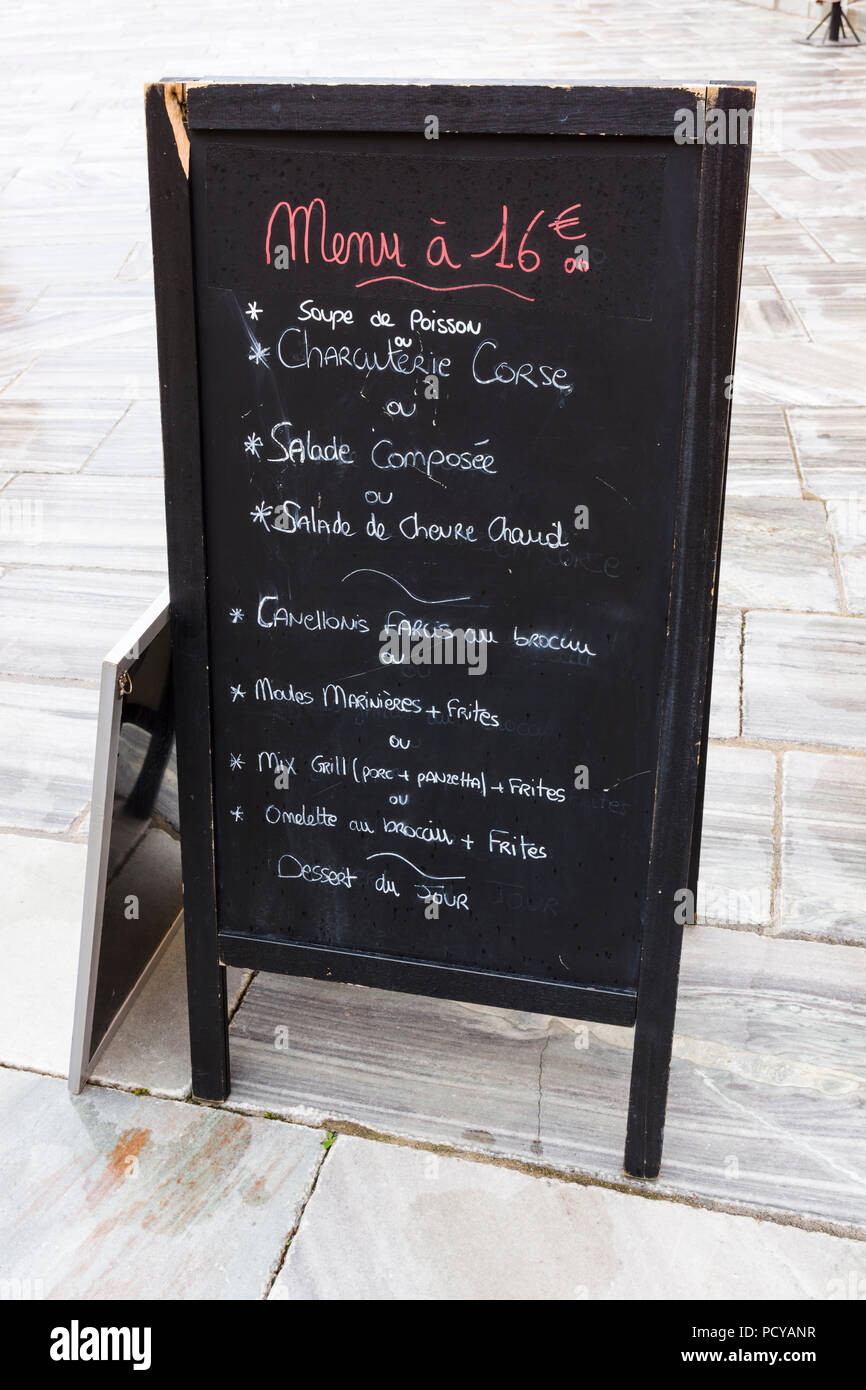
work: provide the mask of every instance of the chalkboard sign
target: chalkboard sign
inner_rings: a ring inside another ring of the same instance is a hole
[[[748,165],[752,88],[361,87],[194,83],[153,85],[147,96],[177,700],[178,754],[195,1094],[216,1099],[229,1091],[224,965],[234,964],[636,1026],[626,1171],[654,1177],[660,1158],[682,926],[696,882],[719,541]]]

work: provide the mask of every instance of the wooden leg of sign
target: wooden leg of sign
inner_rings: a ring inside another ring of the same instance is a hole
[[[201,496],[197,345],[191,286],[193,282],[190,199],[188,180],[190,149],[183,117],[182,90],[173,84],[152,83],[147,89],[145,99],[147,125],[159,352],[160,393],[163,422],[166,517],[168,547],[177,760],[193,1094],[202,1100],[225,1100],[230,1088],[225,969],[219,963],[213,861],[213,821],[209,722],[206,716],[210,700],[203,514]]]
[[[661,1163],[668,1084],[672,1050],[682,929],[674,920],[671,911],[669,929],[659,934],[655,950],[643,961],[638,998],[624,1164],[626,1175],[652,1180],[658,1176]]]
[[[201,1100],[221,1101],[227,1098],[230,1090],[226,969],[220,965],[211,950],[208,960],[197,959],[203,952],[196,950],[193,932],[187,931],[187,969],[190,1040],[193,1096]]]
[[[674,918],[674,906],[693,925],[698,885],[712,681],[712,655],[715,630],[716,606],[714,601],[709,641],[708,671],[703,715],[701,756],[698,768],[687,885],[692,895],[691,903],[671,903],[667,914],[669,922],[662,920],[645,948],[638,993],[630,1098],[624,1168],[627,1175],[648,1179],[655,1179],[660,1171],[668,1085],[672,1048],[683,926]]]
[[[624,1168],[627,1175],[645,1179],[656,1179],[660,1169],[673,1038],[683,927],[674,914],[693,924],[698,884],[712,680],[712,660],[717,605],[714,599],[708,645],[706,692],[703,709],[701,751],[697,772],[686,885],[692,893],[691,902],[675,900],[669,889],[658,896],[669,901],[667,910],[657,909],[659,918],[644,947],[638,995]]]

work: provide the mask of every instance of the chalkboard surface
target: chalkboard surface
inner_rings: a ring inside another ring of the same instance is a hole
[[[600,138],[579,143],[475,137],[453,149],[414,137],[232,139],[221,135],[192,142],[195,226],[212,694],[217,883],[222,929],[574,983],[636,988],[658,743],[659,690],[667,613],[699,166],[693,148],[627,140],[611,155]],[[412,641],[438,629],[480,632],[486,667],[380,662],[381,632],[389,626]]]
[[[674,890],[695,878],[721,500],[747,151],[730,151],[730,199],[717,179],[708,205],[707,147],[673,140],[675,103],[697,99],[682,91],[574,97],[582,134],[563,139],[569,92],[517,88],[508,119],[508,89],[390,89],[380,105],[366,89],[220,86],[151,89],[151,143],[175,141],[188,183],[188,248],[172,260],[191,280],[183,331],[195,354],[194,462],[173,468],[166,430],[168,507],[176,592],[206,669],[192,672],[186,695],[209,738],[195,761],[212,815],[211,904],[221,960],[633,1023],[660,894],[670,915]],[[683,803],[661,830],[662,798]],[[677,845],[660,872],[660,833]],[[712,360],[702,361],[702,314]],[[676,949],[664,968],[676,985]]]

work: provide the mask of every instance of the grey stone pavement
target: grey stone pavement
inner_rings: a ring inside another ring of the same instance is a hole
[[[171,1298],[863,1298],[866,1294],[866,1031],[863,1008],[866,902],[866,51],[817,52],[793,43],[810,26],[803,18],[739,0],[374,3],[158,3],[145,6],[25,0],[4,12],[4,79],[0,95],[0,1286],[3,1296]],[[181,940],[175,941],[80,1098],[65,1089],[79,928],[100,658],[164,583],[164,532],[142,99],[146,79],[226,75],[672,81],[754,78],[758,100],[731,447],[699,925],[687,933],[663,1176],[649,1191],[620,1173],[631,1035],[621,1030],[272,976],[233,977],[233,1094],[224,1108],[190,1104]],[[289,1027],[289,1050],[274,1048],[275,1028]]]

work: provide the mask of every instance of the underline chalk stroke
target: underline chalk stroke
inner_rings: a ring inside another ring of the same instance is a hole
[[[395,852],[381,852],[367,856],[367,861],[383,857],[393,857],[399,859],[413,869],[413,871],[425,878],[438,882],[464,880],[466,876],[462,875],[456,876],[432,875],[423,871],[403,856]]]
[[[355,287],[359,288],[386,281],[401,281],[429,291],[443,293],[485,288],[495,289],[518,298],[527,302],[535,302],[534,297],[522,294],[512,289],[493,282],[481,282],[447,286],[435,286],[420,282],[411,278],[398,275],[388,275],[369,279],[361,282],[357,282]]]

